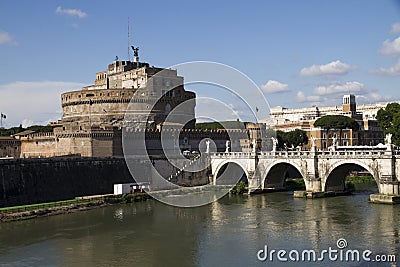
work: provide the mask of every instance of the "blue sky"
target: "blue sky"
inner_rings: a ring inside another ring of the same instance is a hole
[[[2,65],[0,79],[0,111],[7,114],[6,126],[47,122],[61,118],[60,93],[92,84],[96,72],[104,70],[117,56],[121,59],[127,59],[127,21],[129,16],[131,28],[131,43],[140,47],[141,60],[156,66],[167,67],[184,62],[200,60],[213,61],[229,65],[245,73],[263,90],[270,106],[300,107],[314,105],[340,105],[342,95],[349,91],[356,94],[358,103],[372,103],[378,101],[400,100],[400,3],[396,1],[355,1],[341,0],[331,1],[317,0],[291,1],[287,0],[275,1],[114,1],[0,1],[0,57]]]

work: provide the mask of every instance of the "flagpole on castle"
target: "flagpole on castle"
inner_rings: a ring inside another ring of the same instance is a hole
[[[2,113],[0,113],[0,128],[3,128],[3,119],[6,119],[6,115]]]

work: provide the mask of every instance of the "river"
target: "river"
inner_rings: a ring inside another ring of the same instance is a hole
[[[348,262],[330,259],[326,253],[324,260],[310,263],[306,258],[302,262],[301,253],[305,250],[315,250],[320,252],[330,247],[339,251],[337,244],[338,239],[344,238],[347,243],[346,249],[357,250],[361,253],[370,249],[373,255],[379,254],[400,256],[400,206],[369,204],[368,197],[371,192],[356,192],[354,195],[312,200],[294,199],[291,192],[280,192],[248,196],[235,196],[225,197],[216,202],[197,208],[179,208],[166,205],[155,200],[130,204],[121,204],[75,213],[0,224],[0,266],[397,266],[393,263],[359,262]],[[258,251],[261,260],[266,246],[271,250],[285,250],[287,262],[280,261],[277,256],[261,261],[257,258]],[[300,255],[297,262],[296,254],[292,251],[298,251]]]

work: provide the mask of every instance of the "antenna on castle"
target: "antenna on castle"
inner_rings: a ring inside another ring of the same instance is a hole
[[[130,21],[128,16],[128,61],[131,61],[131,57],[130,56],[131,52],[130,51],[131,47],[130,42]]]

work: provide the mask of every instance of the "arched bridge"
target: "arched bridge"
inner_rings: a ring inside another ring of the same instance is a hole
[[[400,151],[396,150],[392,146],[387,149],[356,150],[351,148],[334,151],[278,151],[246,153],[242,152],[216,153],[210,155],[212,174],[212,180],[213,184],[219,184],[228,183],[233,174],[243,180],[247,180],[249,185],[249,191],[272,189],[280,190],[284,188],[284,183],[289,172],[298,177],[302,177],[305,181],[306,191],[317,192],[340,192],[345,190],[345,179],[351,170],[361,170],[368,171],[374,178],[378,186],[379,194],[394,195],[399,195],[400,173]]]

